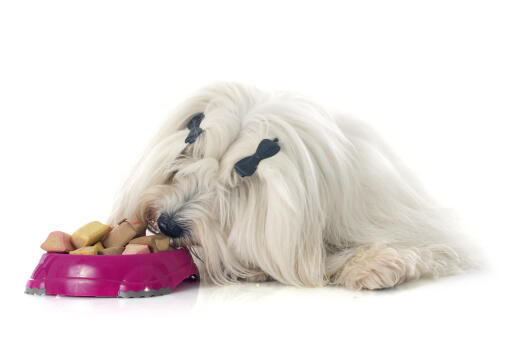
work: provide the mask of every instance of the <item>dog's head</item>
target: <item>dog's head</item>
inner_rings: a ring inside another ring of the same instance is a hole
[[[262,271],[284,282],[307,282],[307,275],[321,275],[321,227],[328,223],[325,210],[334,209],[328,198],[332,189],[326,178],[335,178],[342,153],[336,151],[343,138],[325,112],[307,101],[296,97],[267,95],[255,89],[229,84],[205,89],[179,107],[158,133],[126,184],[112,219],[126,216],[144,221],[152,230],[169,235],[175,244],[190,248],[200,247],[207,272],[214,281],[221,283],[237,277],[248,277]],[[317,282],[317,278],[310,277],[311,282]]]

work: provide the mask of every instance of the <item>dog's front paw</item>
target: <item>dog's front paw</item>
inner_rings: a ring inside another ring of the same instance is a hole
[[[354,290],[366,289],[373,290],[393,287],[405,281],[406,281],[406,264],[395,249],[388,247],[371,247],[360,249],[347,261],[340,272],[335,278],[335,283]]]
[[[365,289],[373,290],[393,287],[403,282],[402,278],[401,271],[388,268],[373,269],[369,270],[361,268],[353,268],[350,270],[346,271],[345,276],[340,282],[340,284],[348,288],[356,290]]]

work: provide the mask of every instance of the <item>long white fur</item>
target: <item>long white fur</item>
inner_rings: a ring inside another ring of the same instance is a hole
[[[469,262],[446,214],[427,196],[408,171],[369,127],[353,118],[327,110],[300,96],[284,93],[266,93],[252,87],[223,82],[201,90],[177,108],[163,125],[123,186],[109,222],[113,223],[125,217],[140,220],[153,225],[161,212],[171,212],[189,225],[190,235],[181,241],[183,245],[193,249],[204,262],[203,276],[218,284],[224,284],[243,279],[252,280],[275,279],[285,284],[304,286],[340,285],[355,289],[375,289],[389,287],[409,280],[453,274],[468,266]],[[261,161],[254,175],[242,179],[234,170],[234,164],[239,160],[254,153],[260,141],[265,138],[278,138],[281,151],[272,157]],[[199,112],[206,114],[200,126],[204,131],[192,145],[185,144],[188,121]]]

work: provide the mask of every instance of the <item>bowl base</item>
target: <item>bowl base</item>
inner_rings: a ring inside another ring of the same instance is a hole
[[[172,291],[185,279],[198,279],[198,271],[187,249],[177,249],[166,252],[132,255],[74,255],[50,253],[43,254],[40,261],[26,285],[25,293],[33,295],[68,296],[97,297],[121,297],[126,298],[159,296],[168,294]]]
[[[119,290],[117,296],[117,297],[122,298],[137,298],[148,297],[168,295],[172,292],[169,286],[168,288],[164,288],[156,290],[148,289],[150,290],[143,290],[135,292],[136,291],[126,291],[124,292]],[[42,288],[42,289],[26,287],[24,293],[31,295],[46,295],[46,289]],[[194,275],[189,278],[194,280],[198,278],[198,277]]]

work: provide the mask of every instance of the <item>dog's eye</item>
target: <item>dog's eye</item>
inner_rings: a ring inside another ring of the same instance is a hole
[[[200,128],[200,123],[201,123],[204,117],[204,113],[198,113],[193,117],[187,125],[187,128],[190,130],[188,135],[185,140],[186,141],[184,142],[189,144],[194,143],[199,136],[203,131],[203,130],[204,129]]]
[[[255,172],[260,161],[267,158],[272,157],[280,151],[280,147],[278,143],[278,139],[276,138],[272,140],[267,139],[263,139],[259,144],[254,154],[248,157],[242,159],[236,163],[234,167],[236,171],[241,177],[250,176]]]

